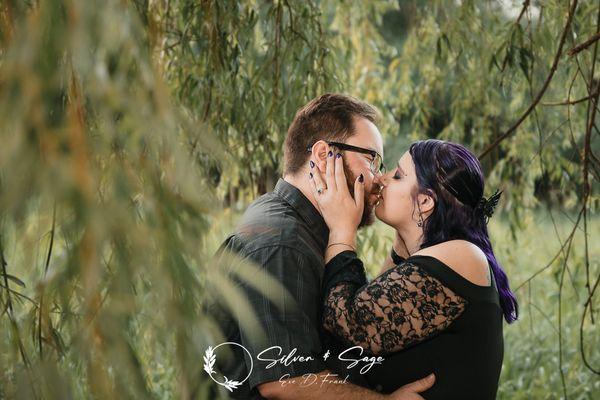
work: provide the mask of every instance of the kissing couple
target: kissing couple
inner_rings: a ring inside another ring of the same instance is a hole
[[[243,327],[243,309],[218,305],[211,308],[227,341],[241,345],[231,347],[233,357],[219,367],[223,375],[241,382],[229,395],[236,399],[386,399],[403,400],[426,399],[495,399],[503,360],[503,319],[510,323],[518,318],[518,304],[509,287],[508,278],[494,255],[486,224],[501,196],[499,191],[487,198],[481,164],[471,151],[459,144],[434,139],[415,141],[388,171],[383,164],[383,141],[377,126],[378,110],[363,101],[342,94],[325,94],[309,102],[296,113],[285,138],[283,175],[272,192],[262,195],[248,207],[235,231],[225,241],[217,254],[233,253],[240,259],[250,261],[266,275],[264,286],[238,281],[238,285],[262,329],[260,339]],[[395,230],[395,239],[378,276],[368,281],[357,247],[357,230],[374,222],[375,217]],[[270,278],[278,282],[277,289],[266,284]],[[363,367],[350,368],[362,360]]]

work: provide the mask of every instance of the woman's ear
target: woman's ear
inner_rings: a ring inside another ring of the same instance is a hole
[[[327,155],[330,150],[330,146],[323,140],[319,140],[313,145],[311,151],[312,155],[311,159],[316,164],[320,171],[325,172],[326,168]]]
[[[429,189],[426,193],[422,193],[418,194],[417,200],[419,204],[419,207],[422,213],[426,214],[432,212],[435,206],[435,202],[434,195]]]

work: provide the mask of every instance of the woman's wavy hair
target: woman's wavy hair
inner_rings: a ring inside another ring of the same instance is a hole
[[[495,257],[487,230],[487,217],[481,208],[484,191],[484,177],[481,165],[477,157],[462,145],[440,140],[431,139],[414,142],[410,147],[409,151],[415,166],[419,192],[434,197],[435,205],[433,212],[423,223],[424,239],[421,248],[427,247],[447,241],[459,239],[468,241],[476,245],[484,252],[493,271],[505,320],[510,324],[518,319],[518,304],[515,296],[510,289],[507,276]]]

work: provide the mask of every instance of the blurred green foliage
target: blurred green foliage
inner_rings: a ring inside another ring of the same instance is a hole
[[[281,170],[283,138],[295,111],[318,94],[330,90],[341,89],[344,72],[330,54],[330,34],[322,24],[320,7],[312,2],[288,1],[267,2],[261,1],[207,1],[171,0],[157,6],[156,25],[161,32],[157,41],[157,55],[173,93],[179,102],[198,123],[206,124],[225,146],[233,162],[210,168],[211,175],[222,187],[231,202],[248,193],[252,196],[273,189]]]
[[[2,2],[2,48],[0,104],[0,248],[2,279],[0,296],[0,394],[10,398],[153,398],[158,392],[152,380],[161,373],[160,382],[171,394],[189,398],[202,390],[199,361],[203,348],[198,332],[208,329],[206,317],[198,310],[202,294],[202,267],[207,260],[197,242],[207,228],[209,214],[215,199],[205,173],[199,168],[189,168],[194,162],[185,143],[196,139],[205,152],[217,155],[224,150],[170,101],[169,91],[152,60],[148,33],[135,9],[123,1],[41,1],[26,8],[19,2]]]

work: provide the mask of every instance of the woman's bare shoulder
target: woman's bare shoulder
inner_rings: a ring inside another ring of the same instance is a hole
[[[487,258],[481,249],[473,243],[463,240],[453,240],[434,245],[418,251],[412,255],[424,255],[434,257],[450,267],[456,272],[474,284],[482,286],[489,286],[491,282],[490,277]]]

